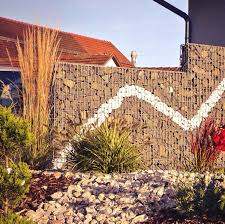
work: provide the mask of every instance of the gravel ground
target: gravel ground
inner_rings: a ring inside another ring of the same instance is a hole
[[[193,180],[197,174],[189,173],[179,173],[175,171],[154,171],[150,170],[141,172],[128,174],[107,174],[107,175],[92,173],[88,173],[52,172],[34,172],[30,191],[25,199],[17,209],[17,211],[23,210],[23,214],[38,222],[38,224],[73,224],[71,223],[79,224],[94,223],[111,224],[116,223],[120,224],[145,223],[225,223],[222,221],[208,220],[205,218],[199,219],[195,218],[189,219],[181,219],[175,214],[166,212],[175,206],[174,200],[176,183],[180,181]]]

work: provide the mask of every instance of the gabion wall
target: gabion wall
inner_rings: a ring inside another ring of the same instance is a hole
[[[190,157],[190,148],[188,142],[190,131],[198,127],[203,119],[213,113],[218,122],[224,121],[224,117],[225,103],[224,98],[225,82],[224,78],[225,66],[225,48],[201,45],[190,44],[185,46],[186,64],[184,65],[183,72],[175,71],[151,70],[135,68],[109,68],[97,66],[92,66],[76,64],[60,63],[56,66],[56,82],[54,92],[54,124],[61,130],[65,132],[71,126],[67,124],[68,118],[78,122],[80,112],[84,124],[88,125],[93,123],[100,124],[108,117],[112,116],[121,117],[125,119],[134,126],[132,130],[132,139],[134,143],[138,144],[140,149],[149,165],[158,166],[161,168],[171,168],[182,169],[185,158]],[[221,156],[219,163],[224,166],[225,156]]]

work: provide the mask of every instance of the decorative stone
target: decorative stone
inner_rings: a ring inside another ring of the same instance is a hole
[[[101,201],[103,201],[105,199],[105,195],[102,193],[98,195],[98,199]]]
[[[162,197],[164,193],[164,188],[165,187],[161,186],[157,188],[155,188],[153,192],[159,196],[160,197]]]
[[[45,190],[47,190],[48,187],[47,186],[43,186],[41,187]]]
[[[144,71],[143,70],[138,73],[139,76],[143,76],[144,75]]]
[[[74,223],[73,220],[73,216],[70,216],[66,218],[66,223],[69,224],[73,224]]]
[[[82,189],[80,185],[70,185],[67,190],[68,193],[71,194],[74,192],[82,192],[83,189]]]
[[[125,115],[124,117],[125,119],[129,124],[133,122],[133,116],[131,115]]]
[[[81,111],[80,113],[82,120],[85,120],[86,119],[88,115],[87,116],[87,111]]]
[[[53,175],[56,179],[59,179],[62,175],[62,173],[60,172],[54,172]]]
[[[60,199],[62,197],[63,193],[61,192],[55,192],[55,193],[51,195],[51,198],[55,200]]]
[[[74,176],[74,174],[72,172],[68,171],[65,173],[65,178],[68,178]]]
[[[42,215],[43,214],[38,214],[34,211],[33,210],[29,210],[26,212],[26,216],[32,220],[38,220]]]
[[[90,222],[93,218],[91,214],[87,214],[85,217],[85,221],[86,223],[90,223]]]
[[[93,195],[89,192],[87,191],[83,193],[82,196],[83,198],[88,199]]]
[[[208,56],[208,52],[204,50],[204,51],[201,52],[202,59],[203,58],[209,57]]]
[[[86,210],[87,214],[94,214],[95,216],[96,212],[96,210],[93,206],[91,207],[87,207]]]
[[[97,90],[98,90],[99,86],[97,82],[92,82],[91,84],[91,88]]]
[[[110,216],[112,213],[112,209],[108,207],[107,207],[104,212],[107,216]]]
[[[52,224],[64,224],[66,222],[59,220],[53,220],[48,223]]]
[[[78,192],[74,192],[73,195],[73,196],[77,198],[80,197],[81,193],[80,191],[76,191]]]
[[[48,217],[42,217],[38,220],[38,224],[48,224],[49,220]]]
[[[109,81],[110,75],[106,75],[102,76],[102,78],[105,82],[106,83],[110,82]]]
[[[112,200],[115,199],[115,195],[114,194],[110,194],[109,193],[108,198]]]
[[[147,221],[148,217],[147,216],[143,214],[144,215],[135,216],[137,217],[133,218],[132,223],[131,221],[132,224],[139,223],[146,221]]]
[[[174,91],[173,87],[169,87],[169,92],[171,93],[175,92]]]
[[[74,87],[75,83],[75,82],[69,79],[64,79],[63,82],[63,84],[72,89]]]
[[[104,214],[100,214],[96,216],[96,220],[99,222],[103,222],[106,218],[106,215]]]

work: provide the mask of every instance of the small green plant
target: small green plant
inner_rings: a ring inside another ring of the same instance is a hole
[[[32,169],[37,170],[42,170],[50,168],[51,166],[52,161],[53,157],[53,149],[50,145],[46,139],[46,143],[45,146],[44,146],[44,142],[42,140],[43,147],[46,149],[43,151],[39,151],[35,153],[31,150],[30,149],[24,153],[23,153],[21,158],[23,162],[26,162]],[[49,142],[50,144],[50,139]]]
[[[19,215],[17,215],[17,214],[10,211],[7,215],[0,214],[0,224],[34,224],[34,222],[29,220],[25,217],[23,217]]]
[[[222,184],[222,189],[219,188],[215,189],[215,193],[218,194],[219,194],[219,206],[222,212],[223,211],[225,214],[225,179]]]
[[[219,201],[220,209],[225,212],[225,194],[224,192],[221,196]]]
[[[187,216],[194,216],[192,215],[202,216],[206,215],[209,217],[216,217],[225,218],[225,208],[224,206],[225,202],[224,197],[225,199],[225,190],[222,185],[222,179],[213,178],[209,180],[205,177],[196,178],[196,180],[194,183],[188,182],[190,183],[179,183],[176,198],[177,205],[176,210],[181,214]]]
[[[13,209],[23,198],[24,196],[29,190],[31,175],[28,165],[20,162],[18,165],[11,163],[10,163],[8,168],[4,167],[5,166],[0,165],[0,207],[4,208],[5,215],[6,214],[7,214],[9,208]]]
[[[30,130],[30,126],[29,123],[22,118],[13,114],[11,111],[11,108],[7,108],[0,106],[0,155],[1,157],[4,161],[6,167],[8,167],[9,161],[9,160],[13,160],[19,156],[25,151],[27,151],[30,145],[32,144],[33,140],[33,136]]]
[[[106,122],[99,127],[97,127],[93,130],[89,130],[82,136],[77,137],[75,141],[74,139],[71,143],[73,150],[69,154],[68,158],[68,162],[69,166],[75,169],[82,171],[89,171],[93,170],[99,172],[105,173],[120,172],[127,172],[134,171],[141,168],[142,162],[141,156],[137,149],[132,144],[129,139],[131,133],[121,120],[115,120],[111,122]]]
[[[194,204],[192,203],[194,199],[194,195],[192,183],[191,182],[187,182],[185,183],[181,183],[179,184],[176,196],[176,200],[177,204],[176,209],[181,213],[192,213],[194,210]]]

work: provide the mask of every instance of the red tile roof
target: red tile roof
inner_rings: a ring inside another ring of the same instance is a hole
[[[181,67],[141,67],[142,69],[155,70],[172,71],[181,71]]]
[[[1,39],[0,37],[0,66],[5,66],[9,67],[13,66],[14,67],[18,67],[17,50],[15,43],[15,41],[6,41],[5,39]]]
[[[97,55],[85,56],[68,55],[62,54],[61,56],[61,60],[66,62],[77,63],[81,63],[97,65],[105,65],[111,58],[117,66],[119,66],[119,62],[118,61],[114,56],[102,55]]]
[[[60,31],[58,35],[60,39],[60,49],[62,52],[61,61],[67,61],[78,63],[86,63],[104,65],[104,62],[107,62],[110,58],[114,57],[114,60],[117,62],[118,66],[125,67],[133,67],[133,64],[114,46],[111,42],[94,38],[84,36],[66,32]],[[17,58],[17,53],[15,43],[16,39],[19,38],[19,40],[23,41],[23,34],[26,29],[34,25],[6,18],[0,17],[0,65],[4,65],[2,61],[7,61],[8,57],[7,48],[9,53],[12,58]]]

